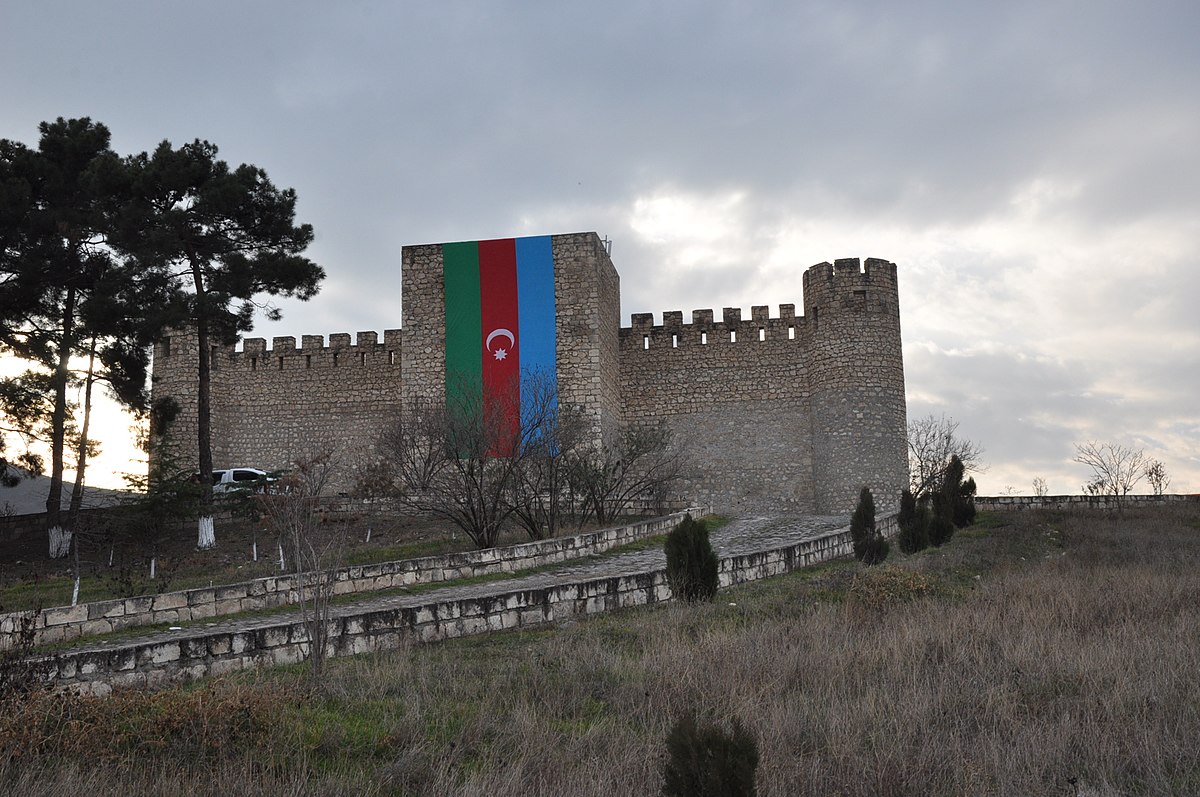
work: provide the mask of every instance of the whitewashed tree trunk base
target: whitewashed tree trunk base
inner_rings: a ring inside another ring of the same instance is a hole
[[[206,550],[215,547],[216,543],[215,537],[214,520],[213,516],[201,516],[198,522],[198,539],[197,548],[201,550]]]
[[[67,556],[71,549],[72,532],[64,529],[60,526],[53,526],[48,530],[49,542],[49,556],[53,559],[58,559]]]

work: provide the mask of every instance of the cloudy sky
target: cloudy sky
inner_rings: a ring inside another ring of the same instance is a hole
[[[399,262],[404,244],[590,230],[609,238],[622,281],[623,313],[683,310],[800,302],[803,268],[840,257],[882,257],[899,264],[909,418],[946,413],[986,449],[981,492],[1028,492],[1039,474],[1054,492],[1077,492],[1089,473],[1071,460],[1076,442],[1094,439],[1139,446],[1166,463],[1178,491],[1200,491],[1200,52],[1200,4],[1185,2],[736,2],[211,2],[4,1],[0,8],[0,136],[35,144],[40,120],[87,115],[108,125],[122,155],[202,137],[218,145],[225,160],[263,166],[276,184],[299,192],[299,218],[317,229],[311,254],[329,274],[322,292],[308,304],[283,302],[284,320],[257,327],[264,337],[400,327]],[[110,471],[127,438],[124,420],[108,417],[105,443]]]

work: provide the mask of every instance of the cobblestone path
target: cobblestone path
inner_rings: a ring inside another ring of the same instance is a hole
[[[364,595],[363,599],[338,604],[330,609],[332,618],[350,617],[382,609],[412,607],[465,598],[477,598],[526,590],[657,571],[665,567],[665,556],[661,548],[655,546],[644,550],[602,555],[580,561],[563,563],[539,572],[478,583],[427,589],[412,594]],[[710,539],[720,558],[768,550],[818,537],[845,526],[846,516],[741,517],[711,532]],[[59,650],[68,653],[101,651],[190,639],[200,634],[252,631],[296,623],[302,618],[299,608],[248,617],[195,623],[179,629],[125,637],[114,640],[85,641]]]

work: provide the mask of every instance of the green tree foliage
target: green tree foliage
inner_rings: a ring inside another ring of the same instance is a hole
[[[853,542],[855,557],[861,561],[863,558],[870,539],[875,534],[875,510],[872,493],[865,485],[860,492],[860,497],[850,523],[850,532]]]
[[[78,452],[76,468],[85,467],[89,442],[73,427],[73,408],[67,395],[78,379],[71,369],[72,357],[88,357],[88,385],[100,378],[119,401],[136,411],[144,408],[148,345],[157,331],[148,320],[161,304],[165,282],[115,252],[110,243],[116,216],[128,196],[127,170],[109,146],[109,129],[87,119],[58,120],[41,124],[37,151],[8,140],[0,142],[0,347],[31,364],[30,372],[9,380],[14,389],[4,391],[5,413],[25,436],[50,444],[50,483],[47,501],[47,528],[69,544],[69,527],[63,535],[61,509],[63,473],[68,446]],[[65,555],[66,547],[52,544],[52,555]]]
[[[965,481],[960,486],[954,509],[954,523],[959,528],[964,528],[973,524],[975,520],[977,512],[974,502],[977,492],[977,486],[972,476]]]
[[[859,500],[851,519],[850,532],[853,543],[854,556],[868,566],[878,564],[886,560],[890,547],[888,542],[877,530],[875,520],[875,510],[873,496],[869,488],[864,486],[861,491]]]
[[[937,506],[939,502],[935,499],[935,506],[929,524],[929,542],[934,546],[940,547],[951,539],[955,530],[954,521],[942,514]]]
[[[978,444],[958,434],[959,423],[952,418],[945,416],[931,416],[910,421],[907,427],[911,489],[918,500],[926,499],[938,491],[943,482],[952,458],[957,458],[967,471],[984,471],[981,462],[983,448]]]
[[[974,502],[977,488],[973,478],[964,481],[965,469],[964,463],[956,456],[952,456],[946,468],[938,495],[935,502],[935,512],[951,522],[955,528],[963,528],[973,523],[976,513]]]
[[[155,561],[160,543],[167,535],[195,515],[202,490],[193,470],[181,459],[171,429],[180,409],[172,397],[156,401],[148,413],[148,426],[139,443],[148,456],[147,475],[129,474],[125,478],[131,490],[130,497],[121,505],[119,534],[133,542],[141,549],[150,563]]]
[[[715,723],[706,721],[698,722],[693,715],[689,714],[682,717],[672,728],[666,742],[668,758],[664,771],[663,794],[669,797],[751,797],[756,794],[755,776],[759,758],[757,743],[749,731],[736,718],[728,732]]]
[[[913,554],[928,547],[930,543],[929,538],[930,515],[927,502],[918,502],[910,489],[906,489],[901,493],[900,507],[897,519],[899,530],[897,540],[902,552],[906,554]]]
[[[933,516],[929,528],[929,538],[932,545],[939,546],[945,544],[953,535],[956,528],[964,527],[973,523],[975,516],[974,500],[976,488],[973,478],[963,482],[964,468],[963,462],[956,456],[952,456],[947,466],[939,489],[931,495]]]
[[[127,158],[132,198],[121,214],[116,246],[145,267],[166,272],[178,289],[171,293],[167,312],[174,325],[194,327],[199,338],[197,412],[199,469],[205,486],[204,513],[211,504],[211,445],[210,358],[213,343],[232,343],[238,334],[249,330],[261,295],[294,297],[305,300],[316,294],[325,272],[302,254],[314,238],[311,225],[295,225],[296,192],[275,187],[262,169],[246,164],[233,168],[217,157],[217,146],[198,139],[177,149],[165,140],[154,151]],[[202,519],[200,547],[211,547],[216,538],[209,538]],[[268,308],[268,318],[279,318],[278,309]]]
[[[708,528],[702,520],[693,520],[689,514],[668,534],[664,547],[667,563],[667,578],[674,595],[689,602],[713,600],[719,586],[719,565],[718,558],[710,542]]]

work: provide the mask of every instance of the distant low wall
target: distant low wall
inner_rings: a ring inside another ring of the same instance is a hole
[[[621,608],[669,601],[672,595],[663,569],[625,576],[602,578],[575,583],[347,615],[329,621],[330,656],[354,655],[395,649],[412,641],[427,642],[486,632],[542,625]],[[152,687],[191,678],[212,676],[254,667],[290,664],[304,660],[309,638],[304,623],[296,621],[242,631],[203,634],[142,645],[68,653],[46,658],[49,680],[58,686],[103,695],[122,687]],[[778,575],[852,553],[852,544],[848,527],[817,537],[769,550],[728,557],[720,562],[720,582],[723,587]],[[894,517],[880,519],[879,530],[888,535],[896,533]]]
[[[1033,509],[1056,509],[1060,510],[1081,509],[1091,509],[1114,510],[1118,508],[1118,498],[1111,496],[1067,495],[1038,497],[1032,496],[1002,496],[976,497],[975,505],[978,510],[1011,511],[1021,511]],[[1150,495],[1128,495],[1119,499],[1120,504],[1126,506],[1136,506],[1159,505],[1189,502],[1200,502],[1200,495],[1186,495],[1173,494],[1160,496]]]
[[[44,609],[35,616],[35,644],[50,644],[137,626],[182,622],[250,611],[256,611],[297,603],[301,580],[310,576],[288,574],[234,584]],[[494,573],[512,572],[543,564],[553,563],[601,552],[664,532],[680,522],[686,512],[678,512],[662,517],[570,537],[561,537],[512,546],[350,567],[335,571],[335,595],[439,582]],[[0,615],[0,650],[11,647],[21,622],[30,612],[15,612]],[[699,516],[709,511],[701,506],[688,510]]]

